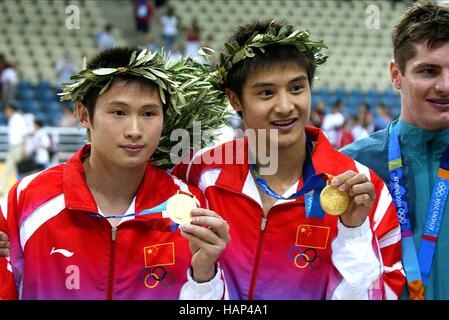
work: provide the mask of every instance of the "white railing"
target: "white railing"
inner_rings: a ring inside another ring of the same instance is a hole
[[[53,160],[60,163],[67,161],[85,142],[86,136],[86,128],[76,128],[54,127],[45,127],[44,129],[52,136],[53,142],[57,145],[57,149],[56,154]],[[0,161],[4,161],[8,150],[8,128],[5,126],[0,126]]]

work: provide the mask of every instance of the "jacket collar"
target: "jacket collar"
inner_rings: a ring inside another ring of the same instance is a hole
[[[89,144],[79,149],[67,162],[63,169],[63,191],[65,199],[66,207],[72,210],[79,210],[94,213],[98,213],[98,208],[94,198],[86,182],[83,161],[89,156],[91,147]],[[158,205],[161,200],[169,197],[172,187],[160,188],[160,185],[167,184],[169,176],[165,174],[161,174],[160,170],[152,166],[148,163],[144,178],[137,192],[135,203],[135,210],[140,211]],[[155,190],[158,190],[156,197]],[[148,183],[153,182],[154,184]]]
[[[429,154],[433,154],[436,160],[440,159],[446,148],[449,143],[449,128],[438,131],[430,131],[422,128],[416,127],[400,118],[397,122],[399,133],[399,138],[401,146],[401,153],[420,158],[427,158]]]
[[[346,156],[336,151],[320,129],[306,125],[305,131],[313,143],[314,147],[312,154],[312,161],[316,174],[325,173],[334,175],[342,173],[340,168],[342,159],[347,157]],[[236,143],[236,152],[243,152],[245,156],[245,160],[243,164],[226,164],[222,166],[221,174],[216,182],[216,185],[232,190],[236,192],[241,192],[243,189],[249,173],[248,155],[248,145],[245,138],[244,143]],[[298,190],[303,186],[302,179],[298,185]]]

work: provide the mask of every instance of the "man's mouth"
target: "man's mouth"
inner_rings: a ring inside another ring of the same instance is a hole
[[[449,98],[431,98],[426,100],[437,107],[445,108],[449,108]]]
[[[121,148],[122,148],[126,151],[130,153],[136,153],[142,150],[145,147],[142,145],[122,145]]]
[[[282,120],[271,121],[271,124],[276,127],[287,127],[291,125],[298,120],[295,117],[294,119],[290,119]]]

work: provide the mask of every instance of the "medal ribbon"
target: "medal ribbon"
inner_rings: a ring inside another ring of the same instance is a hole
[[[166,201],[152,208],[146,209],[136,213],[132,213],[123,215],[114,215],[106,216],[95,214],[90,214],[90,216],[97,218],[108,219],[112,218],[113,219],[129,217],[134,216],[140,216],[149,214],[153,214],[159,212],[165,211],[167,208],[167,204],[169,200],[166,200]],[[179,226],[180,225],[170,219],[171,223],[170,228],[172,232],[175,232]]]
[[[305,196],[305,200],[306,217],[320,218],[320,219],[324,218],[325,213],[321,207],[319,201],[319,197],[314,196],[315,190],[319,195],[326,185],[326,181],[332,178],[332,176],[324,173],[316,174],[311,159],[312,144],[308,136],[306,134],[306,158],[303,167],[303,178],[304,184],[302,188],[288,197],[284,197],[278,194],[270,188],[265,180],[260,175],[258,171],[258,166],[255,164],[251,164],[250,167],[255,177],[256,182],[264,193],[278,200],[289,200],[298,198],[304,195]]]
[[[114,218],[123,218],[127,217],[144,215],[151,214],[163,211],[165,211],[167,207],[168,200],[166,200],[166,201],[152,208],[146,209],[141,211],[137,213],[132,213],[124,215],[117,215],[105,216],[94,214],[91,215],[98,218],[103,218],[107,219]]]
[[[418,256],[417,254],[413,239],[413,234],[409,214],[409,209],[406,197],[407,191],[405,186],[402,167],[403,167],[400,149],[398,133],[398,128],[395,124],[391,129],[389,143],[388,158],[389,162],[390,190],[396,208],[401,230],[403,259],[410,295],[410,299],[424,299],[424,287],[427,285],[439,231],[449,190],[449,145],[445,151],[435,181],[429,206],[419,252]]]
[[[168,199],[160,204],[152,208],[146,209],[136,213],[132,213],[123,215],[116,215],[106,216],[95,214],[89,214],[92,216],[96,218],[110,219],[111,218],[121,218],[135,216],[140,216],[149,214],[153,214],[158,212],[162,212],[167,210],[167,205],[170,199],[178,194],[185,194],[191,196],[193,196],[192,195],[186,192],[179,190],[178,190],[176,194],[172,196]],[[171,229],[174,233],[179,226],[179,224],[174,221],[170,219],[171,221]],[[167,218],[165,217],[163,216],[163,218]]]

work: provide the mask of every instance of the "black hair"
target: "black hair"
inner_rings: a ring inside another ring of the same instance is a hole
[[[127,47],[116,47],[101,51],[88,62],[87,69],[112,68],[124,67],[128,65],[132,54],[134,50],[141,51],[135,48]],[[112,85],[118,81],[123,82],[127,85],[130,84],[138,84],[143,89],[150,89],[158,91],[158,85],[154,82],[144,77],[127,74],[126,73],[114,77]],[[91,122],[93,122],[93,117],[97,100],[102,87],[106,83],[100,83],[101,86],[92,87],[89,89],[81,102],[86,106]],[[170,98],[166,91],[166,98],[167,104],[169,104]],[[168,106],[164,106],[164,110],[165,112]]]
[[[293,62],[306,69],[307,74],[310,87],[312,87],[313,80],[315,75],[316,67],[312,57],[307,56],[292,45],[286,45],[275,44],[264,47],[266,53],[262,53],[258,50],[254,50],[255,56],[252,58],[247,58],[234,65],[227,75],[225,86],[231,90],[241,99],[243,86],[249,75],[253,73],[257,70],[262,70],[278,64],[285,66]],[[266,33],[270,25],[278,32],[287,23],[283,22],[273,22],[270,20],[255,21],[246,25],[238,27],[234,33],[227,42],[236,41],[241,47],[256,33],[262,34]]]

